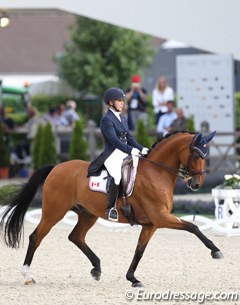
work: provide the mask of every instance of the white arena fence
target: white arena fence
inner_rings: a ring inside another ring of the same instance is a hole
[[[231,223],[224,219],[214,220],[216,219],[210,219],[206,217],[198,215],[187,215],[180,218],[187,221],[196,222],[198,225],[201,231],[212,229],[213,233],[217,235],[234,236],[240,236],[239,218],[231,218]],[[131,228],[129,224],[116,223],[112,222],[99,218],[97,221],[97,223],[109,229],[112,229],[116,231],[125,231]],[[40,209],[33,209],[35,210],[28,211],[25,216],[25,221],[29,222],[29,223],[37,225],[40,221],[42,210]],[[60,222],[70,226],[74,226],[77,221],[77,215],[70,210]],[[0,208],[0,218],[4,211],[8,207],[4,206]],[[232,225],[236,221],[236,226]]]
[[[42,209],[34,209],[32,210],[27,212],[25,216],[25,221],[29,222],[29,223],[37,225],[40,221],[40,220],[42,213]],[[119,230],[124,229],[131,226],[128,224],[117,223],[111,222],[100,218],[96,221],[101,225],[102,225],[107,228]],[[71,226],[75,226],[77,222],[77,216],[75,212],[69,211],[65,216],[60,222]],[[0,209],[0,220],[2,215],[7,207],[8,206],[2,206]]]

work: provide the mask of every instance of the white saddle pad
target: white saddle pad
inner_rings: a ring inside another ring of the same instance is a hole
[[[108,174],[106,170],[103,170],[100,175],[101,176],[91,176],[89,179],[89,187],[92,191],[96,191],[100,192],[107,193],[106,190],[107,180]]]
[[[106,194],[107,192],[106,188],[107,186],[107,180],[108,174],[106,170],[103,170],[100,175],[101,176],[91,176],[89,179],[89,188],[93,191],[101,192]],[[129,197],[132,193],[133,190],[136,177],[138,164],[138,158],[134,158],[134,168],[131,174],[131,177],[130,182],[127,188],[127,197]]]

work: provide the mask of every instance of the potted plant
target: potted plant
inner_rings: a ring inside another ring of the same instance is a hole
[[[224,226],[227,233],[232,234],[235,228],[235,233],[240,234],[240,179],[240,175],[235,174],[231,175],[225,175],[223,184],[220,185],[213,189],[212,190],[212,196],[214,197],[215,207],[215,215],[216,219],[221,221]]]
[[[6,145],[4,141],[4,136],[1,124],[0,125],[0,179],[5,179],[9,177],[9,170],[10,160]]]

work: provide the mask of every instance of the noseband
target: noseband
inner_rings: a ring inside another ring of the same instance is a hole
[[[182,179],[190,179],[196,175],[204,175],[205,171],[199,170],[195,170],[191,168],[192,159],[194,155],[194,154],[198,154],[201,159],[205,159],[208,155],[209,151],[207,145],[205,144],[203,145],[205,152],[201,149],[201,147],[196,146],[196,140],[198,135],[195,135],[192,140],[191,144],[189,146],[189,154],[186,167],[182,167],[181,166],[179,170],[176,170],[170,167],[165,164],[151,160],[145,157],[141,156],[139,158],[143,159],[169,172]]]

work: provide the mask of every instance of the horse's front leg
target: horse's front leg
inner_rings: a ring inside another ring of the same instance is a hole
[[[134,273],[142,256],[147,245],[153,234],[156,230],[156,227],[150,225],[148,226],[143,226],[143,227],[140,234],[138,242],[133,259],[131,264],[126,275],[127,280],[131,281],[133,287],[143,287],[143,285],[140,281],[135,278]]]
[[[217,259],[219,259],[223,258],[223,255],[219,248],[216,247],[215,244],[204,235],[195,224],[185,221],[181,220],[183,221],[183,230],[185,230],[196,235],[204,244],[205,246],[211,250],[211,254],[212,258]]]
[[[212,258],[218,259],[223,258],[223,255],[221,251],[216,247],[214,243],[205,236],[199,229],[196,225],[190,222],[181,219],[172,215],[168,212],[164,213],[162,213],[159,218],[159,227],[169,228],[170,229],[185,230],[196,235],[203,243],[205,246],[211,250],[211,254]]]

